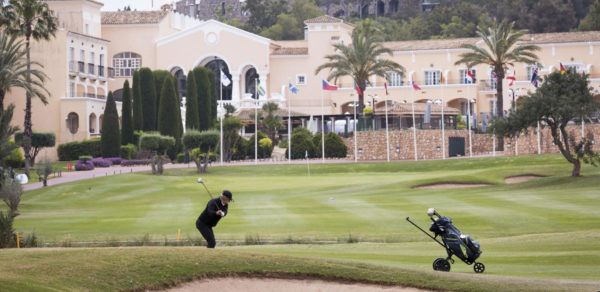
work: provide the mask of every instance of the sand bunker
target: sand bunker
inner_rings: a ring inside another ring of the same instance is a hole
[[[175,291],[179,292],[204,291],[233,292],[241,291],[250,292],[278,292],[282,291],[291,292],[315,292],[319,291],[338,292],[357,292],[361,291],[384,292],[415,292],[428,291],[413,288],[393,287],[377,285],[361,284],[351,284],[330,282],[319,280],[300,280],[282,279],[260,278],[222,278],[208,279],[187,283],[181,286],[164,291]]]
[[[476,183],[438,183],[434,184],[424,185],[413,187],[416,189],[453,189],[468,188],[472,188],[489,186],[488,184]]]
[[[528,175],[523,175],[507,177],[505,179],[505,183],[508,184],[514,184],[521,183],[536,179],[543,177],[544,176],[539,175],[532,174]]]

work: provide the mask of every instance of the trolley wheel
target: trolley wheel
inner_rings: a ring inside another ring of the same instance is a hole
[[[482,263],[475,263],[473,268],[476,273],[483,273],[485,270],[485,265]]]
[[[433,269],[436,271],[442,271],[446,272],[450,271],[450,266],[451,268],[449,261],[443,258],[437,258],[433,263]]]

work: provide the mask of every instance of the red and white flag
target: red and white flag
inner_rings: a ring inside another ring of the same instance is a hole
[[[506,79],[511,81],[510,82],[508,85],[510,87],[512,87],[515,81],[516,81],[516,77],[515,76],[516,74],[514,70],[512,71],[513,75],[511,76],[507,76]]]
[[[474,75],[471,70],[467,70],[466,74],[466,78],[471,84],[476,82],[476,79]]]
[[[388,95],[389,95],[387,84],[387,82],[384,82],[385,94]]]
[[[325,90],[330,91],[334,91],[338,89],[338,87],[334,85],[331,84],[325,80],[322,80],[322,89]]]
[[[413,80],[412,85],[413,89],[416,90],[421,90],[421,87],[415,83]]]

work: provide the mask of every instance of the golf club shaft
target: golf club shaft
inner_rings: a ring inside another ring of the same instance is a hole
[[[432,236],[427,232],[421,228],[413,222],[411,221],[409,217],[405,217],[407,218],[405,219],[413,225],[420,230],[429,237],[435,241],[443,247],[446,248],[446,246],[435,238],[435,237]]]
[[[211,199],[215,199],[214,198],[212,194],[209,189],[208,189],[204,183],[203,181],[202,183],[201,183],[211,198]],[[221,210],[217,204],[217,208],[220,212]]]

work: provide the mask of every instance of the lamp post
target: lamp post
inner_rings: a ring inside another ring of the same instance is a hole
[[[355,164],[357,161],[357,151],[358,153],[357,146],[357,131],[356,122],[357,116],[356,109],[358,105],[356,99],[355,101],[353,97],[352,105],[351,105],[354,109],[354,117],[353,126],[354,146],[354,156]],[[354,95],[355,94],[351,94],[352,98]]]
[[[435,105],[436,104],[440,104],[441,106],[441,123],[442,143],[442,158],[445,159],[445,148],[446,150],[445,143],[445,128],[444,109],[444,104],[442,100],[438,98],[433,101]]]
[[[385,103],[385,113],[386,139],[386,149],[387,161],[390,162],[390,154],[389,135],[389,129],[388,110],[388,101],[386,98]]]

